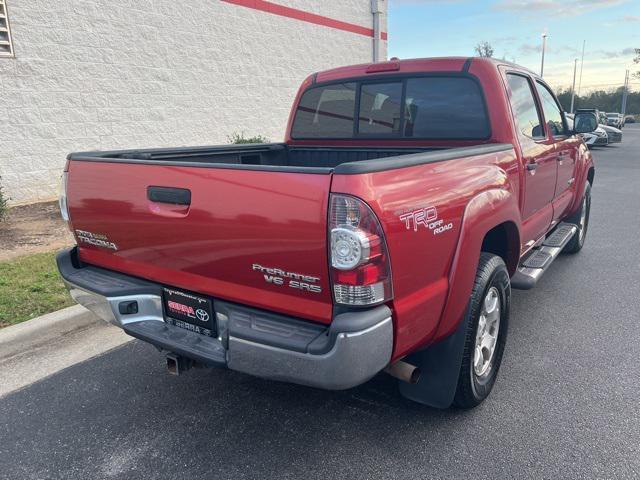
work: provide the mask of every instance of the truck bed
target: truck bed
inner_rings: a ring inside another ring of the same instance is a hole
[[[426,149],[407,148],[386,148],[292,147],[282,143],[271,143],[267,144],[251,144],[170,148],[163,148],[94,152],[83,152],[70,154],[70,160],[100,160],[104,161],[121,160],[129,161],[136,160],[144,162],[200,163],[227,165],[237,168],[241,166],[254,167],[334,168],[342,163],[402,155],[421,152]]]
[[[70,155],[68,198],[72,226],[78,239],[80,259],[89,264],[229,301],[242,302],[268,310],[279,310],[296,317],[327,323],[331,321],[332,304],[327,257],[327,211],[332,180],[335,175],[350,175],[458,159],[512,149],[511,145],[495,144],[449,149],[322,147],[293,146],[275,143],[265,144],[75,153]],[[256,268],[277,269],[313,277],[317,293],[270,284]]]
[[[293,146],[282,143],[257,144],[141,149],[110,151],[79,152],[68,155],[69,160],[92,161],[115,163],[146,163],[159,165],[201,166],[210,164],[220,168],[259,170],[273,170],[287,172],[312,173],[329,173],[342,165],[335,173],[357,173],[402,167],[512,149],[511,144],[483,144],[458,148],[442,147],[419,148],[413,147],[357,147]]]

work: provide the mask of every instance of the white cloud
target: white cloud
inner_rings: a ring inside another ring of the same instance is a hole
[[[627,57],[632,56],[636,53],[634,48],[623,48],[625,49],[613,51],[609,50],[600,50],[592,52],[604,58],[612,58]]]
[[[547,45],[545,49],[546,53],[559,53],[576,56],[580,54],[581,50],[571,46],[567,45],[553,46]],[[518,51],[521,55],[540,54],[542,50],[542,42],[536,44],[534,43],[526,43],[522,44],[518,47]]]
[[[518,52],[523,55],[533,54],[536,53],[541,53],[542,48],[541,44],[523,44],[518,48]]]
[[[510,0],[499,0],[494,5],[492,9],[502,11],[515,11],[523,13],[527,15],[579,15],[593,10],[611,7],[628,2],[625,0],[567,0],[563,1],[549,0],[520,0],[516,1]]]

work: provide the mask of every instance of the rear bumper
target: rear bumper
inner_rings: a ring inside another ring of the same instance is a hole
[[[92,311],[104,320],[121,328],[130,335],[152,344],[161,349],[187,357],[206,365],[219,366],[266,378],[333,390],[350,388],[365,382],[387,366],[391,359],[393,344],[393,332],[390,308],[384,306],[336,315],[329,327],[248,307],[213,299],[213,306],[216,316],[218,337],[208,337],[165,323],[162,302],[162,286],[157,284],[93,266],[79,264],[75,248],[58,253],[57,259],[58,268],[74,300]],[[137,301],[137,313],[126,314],[120,313],[120,303]]]

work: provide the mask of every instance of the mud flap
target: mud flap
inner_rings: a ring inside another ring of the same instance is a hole
[[[405,397],[413,401],[436,408],[444,409],[451,406],[455,395],[464,349],[466,331],[469,319],[466,311],[464,317],[454,333],[438,343],[408,356],[405,360],[409,363],[418,366],[421,370],[420,380],[415,385],[404,382],[399,382],[400,393]]]

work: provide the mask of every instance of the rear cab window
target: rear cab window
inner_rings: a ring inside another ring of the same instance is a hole
[[[341,83],[318,88],[314,88],[306,91],[302,97],[297,107],[293,131],[302,137],[323,138],[348,138],[353,136],[354,109],[356,94],[356,83]]]
[[[491,129],[484,96],[479,83],[469,76],[433,76],[387,78],[380,80],[359,79],[352,82],[327,84],[309,88],[303,94],[297,107],[291,131],[292,139],[331,138],[384,138],[442,140],[484,140],[491,137]]]
[[[407,80],[405,108],[406,113],[404,135],[408,137],[422,138],[463,139],[484,139],[490,137],[490,126],[480,86],[474,81],[468,78],[426,77]]]
[[[359,105],[358,126],[357,132],[361,134],[370,135],[382,134],[383,135],[396,135],[400,133],[400,127],[402,92],[403,87],[401,82],[387,83],[365,84],[360,87]]]

